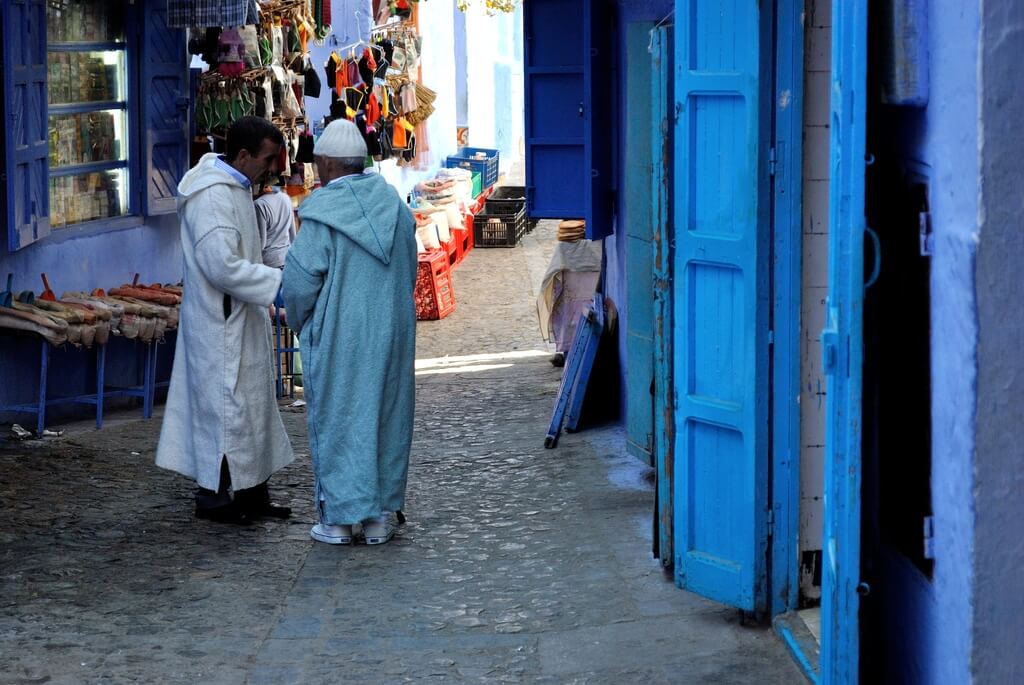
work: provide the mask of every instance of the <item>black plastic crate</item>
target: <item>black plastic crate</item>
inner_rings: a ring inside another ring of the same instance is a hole
[[[526,222],[525,209],[521,209],[516,214],[505,214],[489,213],[486,205],[484,211],[474,217],[474,247],[515,247],[526,233]]]
[[[493,193],[489,196],[485,202],[485,212],[493,214],[517,214],[525,208],[526,202],[525,186],[502,186],[494,189]]]

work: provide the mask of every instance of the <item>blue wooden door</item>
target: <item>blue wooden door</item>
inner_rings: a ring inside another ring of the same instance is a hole
[[[673,564],[673,457],[674,413],[672,367],[673,334],[672,317],[672,263],[673,227],[670,213],[672,141],[672,123],[674,119],[672,100],[672,27],[662,26],[653,30],[651,37],[652,76],[650,93],[652,133],[651,195],[652,257],[654,310],[652,327],[654,367],[654,458],[657,471],[657,488],[656,529],[658,556],[665,567]]]
[[[770,235],[768,150],[770,126],[770,17],[759,8],[765,4],[746,0],[676,0],[675,99],[678,116],[675,132],[674,195],[674,305],[675,447],[674,451],[675,571],[679,585],[710,598],[748,611],[764,612],[767,599],[766,556],[768,537],[768,387],[769,241]]]
[[[50,234],[49,215],[47,96],[46,3],[42,0],[10,0],[0,3],[0,22],[2,26],[3,90],[7,120],[3,133],[4,164],[0,183],[6,196],[6,211],[3,216],[7,230],[7,246],[13,252]]]
[[[614,104],[609,101],[607,84],[594,82],[601,76],[594,71],[611,67],[608,0],[532,0],[524,4],[525,136],[527,210],[530,217],[540,219],[582,218],[587,221],[587,238],[600,238],[610,234],[612,225],[611,154],[609,120]],[[603,107],[594,107],[592,93],[599,92]]]
[[[861,378],[863,353],[864,243],[865,225],[864,209],[866,98],[867,0],[833,0],[832,58],[830,219],[829,226],[829,291],[822,343],[827,384],[823,566],[822,579],[821,663],[822,683],[836,685],[858,683],[858,589],[860,570],[861,427]]]
[[[652,137],[657,133],[653,124],[664,115],[651,106],[652,83],[651,55],[648,47],[651,43],[651,24],[636,22],[626,27],[626,120],[630,122],[633,133],[625,145],[625,166],[632,171],[624,179],[623,210],[626,246],[626,279],[627,301],[626,314],[627,450],[648,464],[653,465],[654,421],[654,286],[652,237],[657,230],[652,219]]]

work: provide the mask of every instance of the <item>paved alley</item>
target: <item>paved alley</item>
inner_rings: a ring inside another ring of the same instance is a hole
[[[114,416],[101,432],[76,425],[53,441],[4,445],[0,451],[0,684],[27,683],[609,683],[801,684],[802,676],[768,628],[742,626],[737,612],[676,589],[650,555],[652,472],[625,453],[621,431],[604,427],[564,436],[555,451],[542,448],[560,371],[549,364],[550,348],[539,337],[533,297],[554,241],[554,226],[543,224],[518,249],[476,249],[455,273],[457,311],[446,320],[419,324],[416,432],[409,480],[408,523],[389,545],[334,547],[311,542],[312,484],[303,409],[282,407],[299,459],[270,481],[274,498],[295,508],[292,519],[239,528],[193,519],[193,484],[153,465],[160,420],[140,421],[134,411]]]

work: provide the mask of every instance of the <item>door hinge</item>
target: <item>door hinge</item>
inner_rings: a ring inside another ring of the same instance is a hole
[[[930,212],[926,211],[919,212],[920,255],[928,257],[933,256],[934,248],[934,236],[931,225]]]
[[[767,509],[767,535],[771,538],[774,534],[774,509]]]
[[[820,340],[821,344],[823,372],[827,375],[832,375],[835,371],[838,359],[838,351],[839,337],[837,328],[838,316],[838,309],[831,306],[830,300],[826,299],[825,307],[826,311],[826,328],[822,331]]]
[[[776,148],[772,147],[769,151],[769,155],[768,159],[769,165],[769,172],[770,176],[775,176],[777,167],[777,155]]]
[[[935,560],[934,547],[934,516],[925,516],[923,519],[923,555],[925,559],[931,560]]]

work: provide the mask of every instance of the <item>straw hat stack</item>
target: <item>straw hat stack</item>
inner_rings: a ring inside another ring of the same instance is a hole
[[[567,220],[559,223],[557,233],[557,240],[564,242],[575,242],[585,238],[585,222],[581,220]]]

